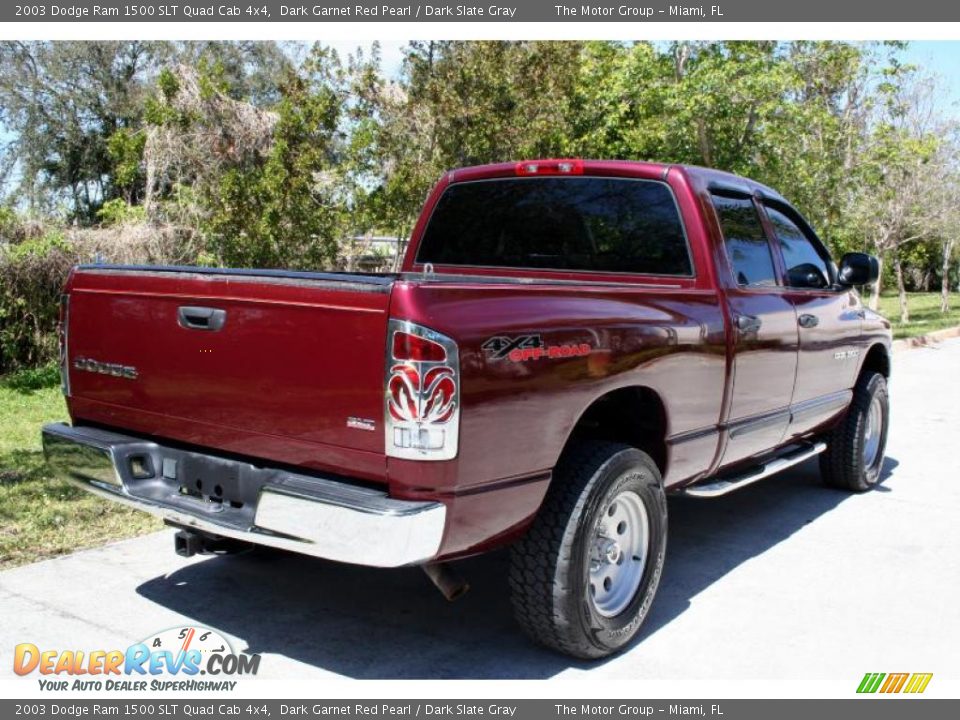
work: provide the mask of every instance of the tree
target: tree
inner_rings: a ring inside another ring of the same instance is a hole
[[[960,124],[954,122],[942,138],[943,163],[944,171],[937,194],[939,203],[943,206],[939,231],[941,266],[941,298],[940,309],[941,313],[947,313],[950,308],[951,263],[953,262],[957,245],[957,236],[960,232]]]
[[[955,260],[956,238],[957,227],[960,227],[960,222],[954,223],[954,229],[942,239],[941,252],[941,292],[940,313],[949,313],[950,305],[951,263]]]
[[[170,55],[172,47],[168,42],[0,42],[0,123],[17,130],[9,158],[16,163],[20,182],[16,192],[35,210],[51,210],[65,200],[67,217],[83,222],[95,222],[97,210],[103,202],[122,195],[125,189],[114,182],[115,163],[108,144],[117,132],[135,131],[140,125],[148,74]]]
[[[142,218],[202,232],[218,251],[203,261],[328,262],[335,254],[330,238],[308,219],[311,206],[331,229],[349,236],[373,230],[407,236],[430,187],[452,166],[550,156],[644,159],[707,165],[753,177],[778,189],[808,217],[835,253],[870,248],[884,258],[890,276],[904,292],[920,252],[910,244],[936,244],[943,276],[948,276],[954,251],[957,159],[944,140],[951,131],[937,113],[934,87],[895,60],[902,45],[831,42],[449,42],[410,43],[398,81],[380,73],[378,49],[353,54],[345,63],[317,46],[253,42],[115,43],[0,43],[0,122],[15,130],[0,179],[19,179],[18,202],[81,224]],[[291,254],[283,235],[299,227],[316,247],[315,255]],[[263,217],[277,217],[277,232],[267,232]],[[298,199],[276,180],[301,192]]]
[[[199,68],[180,64],[163,70],[158,75],[156,92],[145,103],[145,140],[143,152],[145,165],[144,205],[148,216],[155,222],[170,221],[179,224],[198,224],[204,215],[199,199],[215,196],[224,173],[231,169],[253,162],[267,153],[273,141],[272,134],[278,115],[229,96],[229,83],[224,81],[217,68],[202,63]]]
[[[956,200],[942,181],[949,168],[944,137],[944,125],[936,110],[935,96],[936,86],[930,79],[919,75],[911,68],[895,68],[889,70],[889,80],[881,89],[884,102],[878,105],[878,113],[870,129],[869,146],[861,161],[864,168],[863,182],[857,192],[852,208],[857,221],[875,254],[892,263],[900,301],[901,323],[910,321],[904,281],[902,250],[907,244],[934,237],[944,229]],[[880,291],[879,280],[873,288],[869,307],[876,309]]]
[[[765,129],[765,155],[757,169],[758,178],[779,189],[802,211],[837,256],[846,251],[864,249],[863,241],[851,219],[850,200],[854,191],[863,181],[861,161],[869,120],[875,101],[873,88],[897,47],[886,45],[799,41],[791,43],[784,51],[786,96],[771,121]]]
[[[269,41],[191,41],[177,43],[176,62],[200,70],[206,69],[217,76],[226,95],[232,99],[250,103],[259,108],[269,108],[279,102],[281,86],[284,79],[295,68],[297,63],[292,56],[296,46],[286,47],[280,43]]]
[[[225,170],[219,180],[201,199],[207,213],[202,222],[211,250],[219,262],[229,265],[315,269],[331,266],[336,260],[339,242],[344,236],[348,227],[349,200],[343,194],[336,167],[343,139],[340,132],[343,115],[345,88],[343,71],[335,52],[316,46],[300,72],[288,74],[281,87],[281,99],[274,111],[277,117],[269,147],[264,153],[250,153]]]
[[[68,219],[82,224],[96,222],[101,204],[118,198],[131,205],[142,202],[146,182],[141,154],[146,140],[143,130],[144,114],[161,68],[182,65],[204,69],[208,68],[219,77],[224,92],[231,98],[261,105],[277,102],[278,77],[291,63],[277,43],[241,42],[178,43],[130,41],[124,42],[0,42],[0,124],[15,130],[0,177],[20,177],[19,186],[13,191],[37,211],[63,210]]]
[[[437,42],[411,43],[407,49],[400,83],[380,83],[368,99],[375,106],[380,123],[371,141],[382,166],[371,197],[397,234],[406,234],[430,186],[450,167],[561,154],[569,133],[568,108],[579,61],[580,43],[532,42]]]
[[[857,184],[858,159],[872,101],[870,86],[878,67],[883,67],[883,46],[828,42],[679,42],[671,44],[593,42],[584,44],[571,111],[573,132],[569,145],[573,154],[699,164],[748,175],[779,189],[793,201],[836,248],[859,247],[846,212],[851,188]]]

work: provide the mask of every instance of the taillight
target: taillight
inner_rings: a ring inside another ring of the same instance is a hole
[[[441,362],[446,359],[446,351],[441,344],[411,333],[397,330],[393,335],[392,351],[394,360]]]
[[[459,392],[460,374],[457,344],[452,339],[425,327],[406,321],[390,320],[388,326],[385,402],[386,454],[393,457],[422,460],[446,460],[456,457],[458,448],[460,401]]]
[[[58,332],[58,354],[62,393],[66,396],[70,395],[69,363],[68,354],[68,333],[69,311],[69,295],[62,294],[60,300],[60,306]]]
[[[549,160],[523,161],[517,163],[515,167],[516,174],[520,176],[541,175],[579,175],[583,174],[584,166],[583,161],[578,159],[553,159]]]

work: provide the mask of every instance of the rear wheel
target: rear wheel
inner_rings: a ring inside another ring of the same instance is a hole
[[[602,442],[585,442],[567,451],[557,466],[549,492],[529,533],[512,548],[510,582],[515,616],[528,634],[538,642],[560,652],[580,658],[600,658],[621,649],[636,635],[651,605],[661,575],[666,547],[667,507],[659,471],[648,455],[627,445]]]
[[[847,414],[827,439],[829,448],[821,455],[821,474],[825,483],[830,486],[860,492],[870,489],[879,481],[884,460],[889,418],[889,407],[886,381],[883,375],[875,372],[865,372],[858,381],[854,391],[854,396]]]

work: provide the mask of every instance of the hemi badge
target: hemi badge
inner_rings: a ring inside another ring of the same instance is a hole
[[[349,428],[367,431],[375,431],[376,428],[375,421],[368,419],[351,416],[347,418],[346,425]]]

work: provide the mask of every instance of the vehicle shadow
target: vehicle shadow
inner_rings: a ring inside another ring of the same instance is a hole
[[[506,579],[507,555],[501,552],[463,561],[457,567],[472,585],[471,592],[453,604],[444,600],[418,568],[378,570],[338,564],[281,552],[260,549],[239,555],[213,557],[141,584],[137,590],[142,596],[197,622],[242,639],[247,646],[234,649],[255,653],[275,653],[317,668],[355,678],[403,679],[410,678],[548,678],[570,667],[589,668],[598,663],[578,662],[536,647],[524,637],[512,620]],[[687,609],[692,598],[741,564],[770,549],[849,498],[849,493],[822,488],[814,461],[729,496],[710,500],[670,497],[670,536],[667,563],[659,593],[638,642],[659,630]],[[887,458],[883,477],[888,476],[898,462]],[[266,662],[260,675],[270,674]]]
[[[823,487],[819,473],[818,460],[814,458],[782,474],[727,495],[711,499],[702,499],[679,496],[671,497],[668,510],[670,527],[665,571],[657,597],[636,643],[654,633],[686,610],[695,596],[741,564],[777,545],[854,495],[847,491]],[[886,457],[876,491],[890,492],[884,484],[899,463],[894,458]]]

